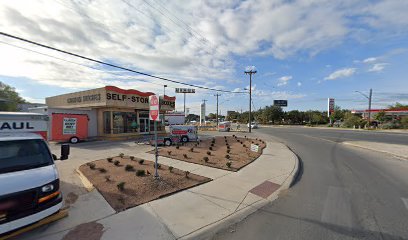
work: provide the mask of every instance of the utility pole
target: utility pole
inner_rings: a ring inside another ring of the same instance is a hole
[[[163,102],[164,104],[165,99],[165,95],[166,97],[165,93],[167,85],[163,85],[164,89]],[[163,123],[162,121],[163,124],[164,129],[165,127],[165,111],[163,111]]]
[[[185,106],[186,102],[186,93],[184,93],[184,113],[186,118],[186,104]]]
[[[250,77],[249,94],[249,119],[248,123],[249,133],[251,133],[251,111],[252,95],[252,74],[258,73],[257,72],[257,71],[251,68],[250,70],[246,70],[244,73],[247,75],[248,73]]]
[[[216,103],[217,101],[216,109],[216,124],[218,130],[219,121],[218,120],[218,97],[222,95],[220,94],[216,93],[218,94],[213,95],[216,96]]]
[[[358,93],[359,93],[364,96],[364,97],[368,99],[368,127],[370,127],[371,123],[371,112],[372,96],[372,90],[370,87],[369,96],[368,96],[365,94],[359,91],[354,91]]]

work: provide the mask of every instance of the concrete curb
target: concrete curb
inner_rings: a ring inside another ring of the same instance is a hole
[[[81,181],[84,186],[88,192],[90,192],[95,189],[94,185],[90,182],[86,176],[78,169],[80,168],[76,168],[75,171],[78,174]]]
[[[291,187],[291,185],[296,179],[299,173],[300,169],[300,161],[296,154],[287,146],[285,145],[290,152],[291,152],[292,156],[295,161],[294,167],[289,175],[280,187],[265,200],[260,200],[237,211],[219,220],[192,232],[177,239],[209,239],[217,232],[223,229],[228,226],[232,225],[241,221],[267,204],[272,202],[277,199],[281,191],[285,190]]]
[[[342,142],[342,144],[351,146],[360,148],[373,151],[379,152],[391,155],[395,157],[399,158],[403,160],[408,160],[408,156],[405,156],[397,155],[394,153],[382,150],[374,149],[376,148],[371,148],[348,142]]]

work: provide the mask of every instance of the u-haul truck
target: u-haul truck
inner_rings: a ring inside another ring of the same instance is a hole
[[[50,150],[46,141],[47,137],[48,119],[47,115],[31,113],[0,112],[0,238],[19,228],[19,231],[25,227],[56,216],[59,212],[62,206],[62,195],[60,191],[60,184],[58,172],[54,162],[58,158]],[[61,147],[61,160],[67,159],[69,154],[69,145],[63,144]]]

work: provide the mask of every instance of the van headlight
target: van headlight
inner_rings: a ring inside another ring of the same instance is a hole
[[[53,191],[55,188],[53,184],[51,183],[49,184],[48,184],[42,187],[41,188],[42,193],[45,193]]]

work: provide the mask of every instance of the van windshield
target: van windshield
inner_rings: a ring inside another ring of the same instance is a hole
[[[39,139],[34,139],[30,140],[3,141],[0,141],[0,173],[4,173],[25,170],[41,167],[53,164],[53,161],[49,151],[44,141]]]

